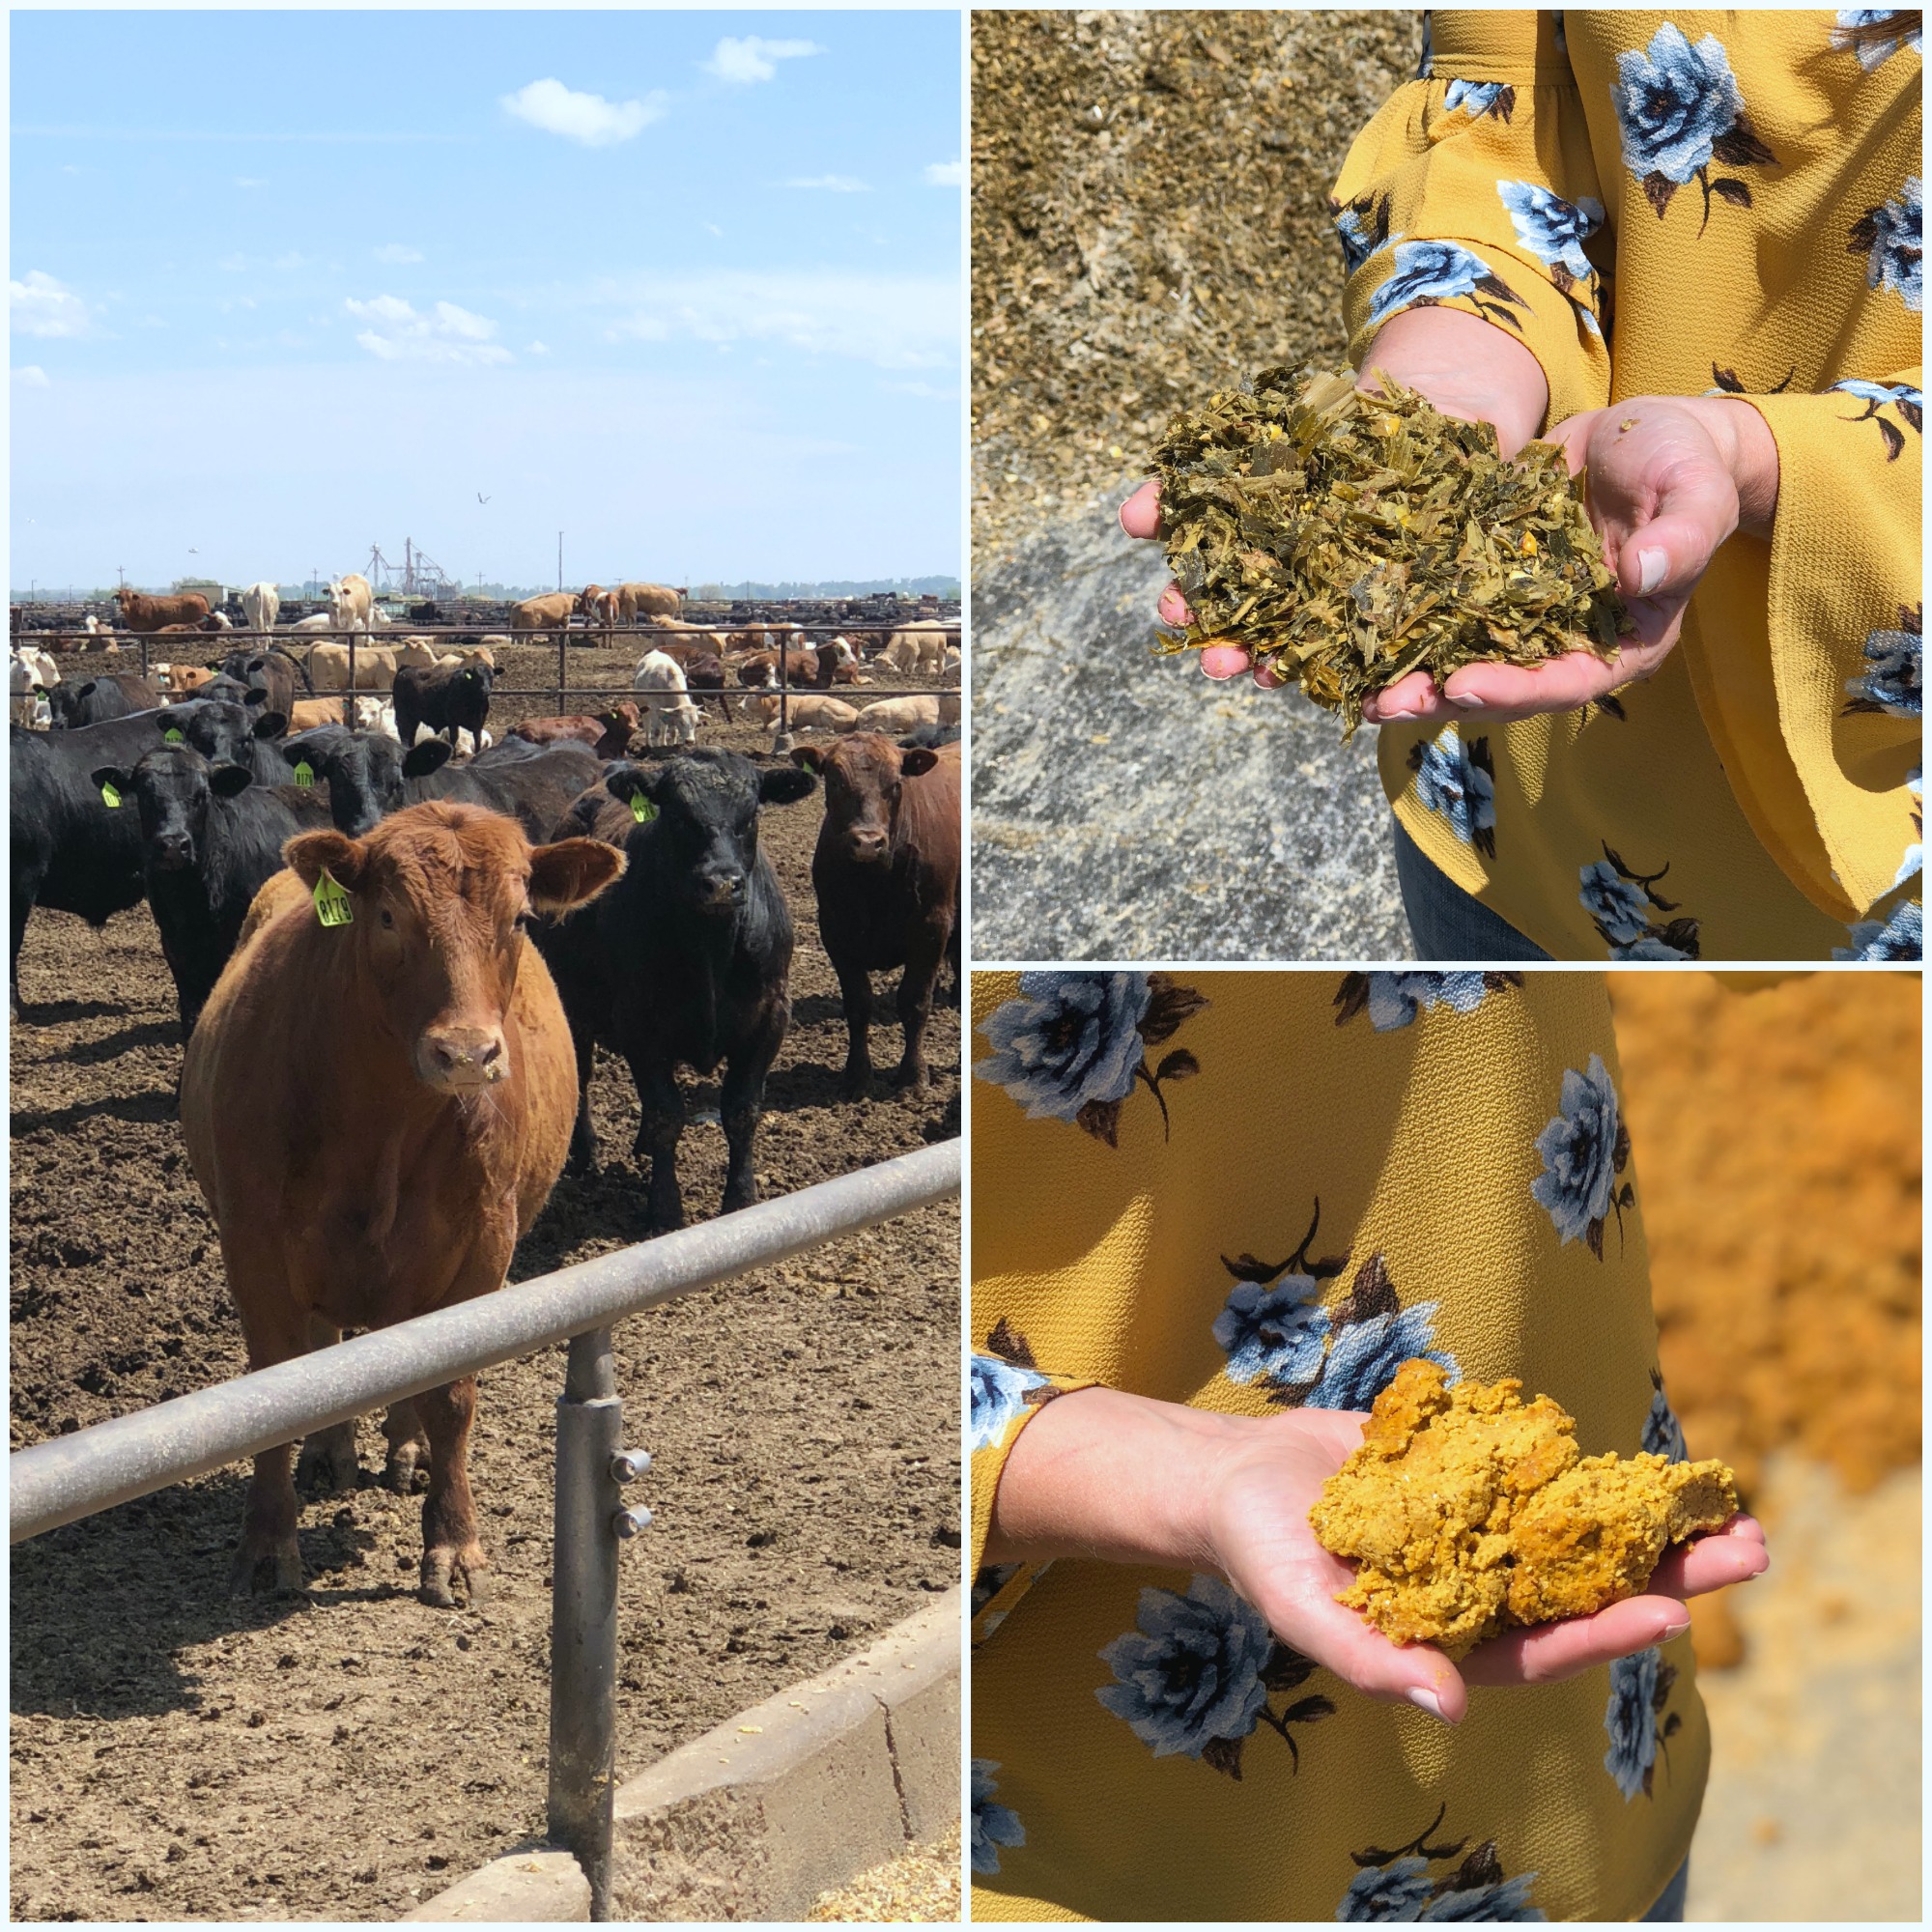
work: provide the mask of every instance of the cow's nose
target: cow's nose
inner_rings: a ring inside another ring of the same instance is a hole
[[[889,842],[885,835],[878,832],[861,830],[853,834],[853,848],[855,857],[864,862],[871,863],[879,861],[886,856]]]
[[[505,1078],[508,1068],[502,1034],[497,1029],[452,1027],[428,1030],[423,1037],[420,1063],[423,1077],[433,1086],[455,1089],[481,1087]]]
[[[724,905],[736,905],[744,900],[746,890],[746,876],[743,871],[735,869],[712,873],[709,880],[711,897],[714,903]]]
[[[171,870],[182,869],[189,864],[192,856],[192,841],[187,835],[180,833],[158,834],[154,841],[156,862],[162,869]]]

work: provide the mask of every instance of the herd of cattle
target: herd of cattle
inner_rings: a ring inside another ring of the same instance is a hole
[[[276,646],[237,652],[200,679],[111,673],[73,689],[37,674],[29,695],[49,699],[47,728],[11,727],[11,1003],[19,1018],[18,953],[37,906],[95,923],[147,899],[176,988],[185,1045],[180,1111],[191,1165],[214,1218],[252,1369],[494,1290],[560,1173],[595,1164],[589,1087],[597,1043],[621,1056],[636,1086],[652,1232],[681,1226],[679,1067],[721,1074],[726,1212],[755,1199],[753,1152],[767,1077],[788,1028],[793,921],[758,835],[761,815],[826,791],[812,868],[819,930],[841,989],[848,1035],[844,1093],[867,1092],[871,972],[899,971],[900,1083],[925,1084],[924,1035],[947,962],[957,998],[961,762],[956,731],[922,710],[915,736],[858,726],[772,761],[692,742],[689,696],[678,650],[731,659],[741,686],[764,685],[789,637],[651,639],[634,702],[584,720],[532,720],[489,742],[492,642],[389,668],[389,721],[299,723],[317,667]],[[475,1385],[469,1378],[389,1410],[387,1475],[404,1489],[427,1465],[421,1590],[433,1604],[479,1596],[485,1566],[465,1467]],[[294,1481],[288,1447],[258,1457],[233,1579],[238,1590],[299,1586]],[[338,1491],[355,1478],[353,1422],[308,1439],[298,1475]],[[862,646],[800,651],[799,683],[857,682]],[[622,602],[629,587],[582,592],[596,613],[675,626],[676,613]],[[123,617],[148,624],[169,601],[124,593]],[[876,645],[931,663],[927,631]],[[251,628],[272,631],[276,611],[248,609]],[[349,622],[369,624],[350,579]],[[207,609],[152,626],[205,623]]]

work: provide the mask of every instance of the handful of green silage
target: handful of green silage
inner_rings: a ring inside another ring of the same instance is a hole
[[[1182,634],[1159,633],[1162,652],[1232,643],[1343,716],[1351,736],[1367,697],[1419,668],[1440,682],[1464,664],[1500,661],[1525,667],[1582,648],[1607,660],[1632,627],[1587,514],[1581,486],[1555,446],[1535,441],[1505,461],[1492,425],[1453,419],[1378,372],[1379,396],[1357,389],[1355,372],[1275,369],[1263,369],[1250,390],[1220,392],[1170,423],[1152,458],[1160,485],[1161,542],[1194,619]]]

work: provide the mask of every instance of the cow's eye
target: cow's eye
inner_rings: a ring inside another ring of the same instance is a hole
[[[382,925],[385,928],[392,928],[394,924],[392,913],[387,907],[383,907],[380,911],[380,919]]]

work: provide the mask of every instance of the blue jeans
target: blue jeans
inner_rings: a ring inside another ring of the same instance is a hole
[[[1641,1922],[1683,1922],[1688,1884],[1689,1861],[1687,1857],[1652,1909],[1643,1916]]]
[[[1399,886],[1420,961],[1494,962],[1545,961],[1552,958],[1486,905],[1461,888],[1426,857],[1397,820],[1393,824]]]

